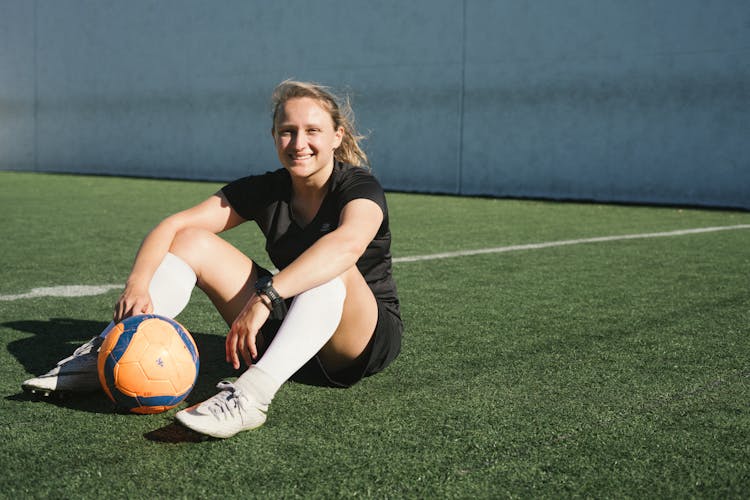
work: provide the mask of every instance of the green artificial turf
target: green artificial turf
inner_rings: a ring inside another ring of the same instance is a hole
[[[277,394],[264,427],[226,440],[198,440],[172,423],[175,410],[147,417],[115,413],[103,395],[38,401],[20,392],[20,381],[46,370],[106,325],[119,290],[86,297],[43,297],[0,301],[0,497],[13,498],[182,498],[504,498],[618,497],[644,498],[746,498],[750,480],[750,228],[708,233],[581,244],[551,248],[398,263],[394,267],[407,328],[401,356],[384,372],[344,391],[289,383]],[[1,249],[0,296],[20,295],[40,286],[122,284],[143,235],[163,216],[202,200],[221,186],[209,183],[0,172]],[[503,246],[750,223],[749,212],[465,198],[392,193],[388,195],[396,258]],[[193,334],[201,352],[201,375],[188,403],[211,396],[219,379],[239,375],[223,362],[224,323],[198,290],[180,320]],[[257,230],[249,224],[231,231],[226,238],[255,258],[264,250]]]

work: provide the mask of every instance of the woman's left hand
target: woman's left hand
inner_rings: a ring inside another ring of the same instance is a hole
[[[234,321],[227,336],[225,345],[226,351],[226,361],[236,369],[240,369],[240,355],[248,367],[252,365],[253,359],[257,358],[258,354],[256,339],[259,331],[270,315],[270,310],[263,298],[254,294]]]

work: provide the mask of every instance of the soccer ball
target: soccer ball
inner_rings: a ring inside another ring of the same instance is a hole
[[[97,364],[99,380],[105,393],[120,409],[141,414],[159,413],[174,407],[186,398],[194,386],[199,371],[199,356],[195,342],[187,330],[174,320],[154,314],[131,316],[117,324],[107,335],[99,351]]]

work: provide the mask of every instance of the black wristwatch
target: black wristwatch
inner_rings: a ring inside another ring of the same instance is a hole
[[[272,276],[267,275],[261,277],[256,281],[255,286],[256,293],[264,295],[271,301],[271,308],[274,313],[283,315],[286,311],[286,304],[284,300],[280,295],[273,287],[273,281]]]

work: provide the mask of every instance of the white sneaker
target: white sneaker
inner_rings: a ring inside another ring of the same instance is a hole
[[[73,354],[57,363],[55,367],[44,375],[26,380],[22,384],[22,389],[33,394],[40,393],[46,396],[58,392],[89,392],[100,390],[101,386],[98,378],[97,361],[99,349],[104,339],[98,336],[93,338],[75,350]]]
[[[218,438],[228,438],[241,431],[253,429],[261,426],[266,421],[268,405],[258,402],[255,398],[236,387],[230,382],[222,381],[216,387],[222,391],[208,400],[176,413],[175,419],[186,427],[202,434]]]

